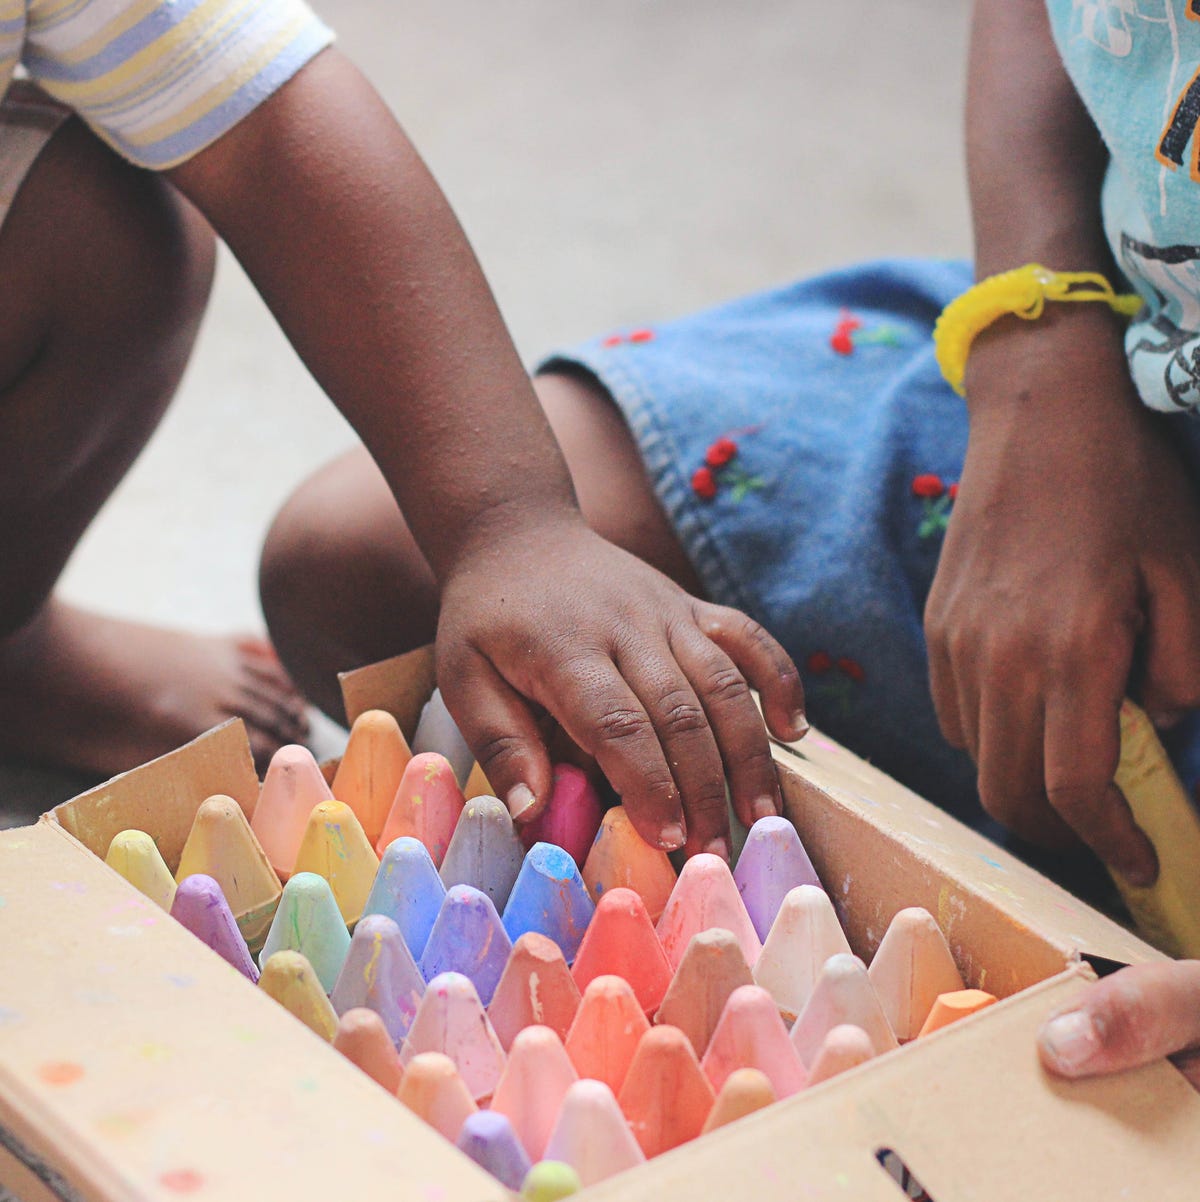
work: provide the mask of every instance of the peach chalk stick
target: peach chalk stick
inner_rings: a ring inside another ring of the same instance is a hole
[[[667,853],[646,843],[637,832],[622,804],[605,811],[600,828],[588,853],[582,869],[583,878],[594,901],[598,902],[605,892],[617,887],[630,888],[641,897],[652,923],[658,921],[677,879]]]
[[[868,969],[871,981],[897,1038],[904,1042],[917,1036],[939,994],[958,991],[965,987],[945,938],[933,917],[922,907],[910,907],[898,911],[891,920]]]
[[[448,972],[435,977],[429,982],[401,1051],[401,1060],[406,1069],[412,1059],[420,1053],[430,1051],[440,1052],[450,1057],[476,1101],[483,1102],[491,1098],[505,1065],[505,1055],[470,979],[460,973]]]
[[[875,1054],[874,1046],[869,1035],[859,1027],[849,1024],[841,1024],[831,1029],[825,1037],[816,1055],[809,1077],[809,1086],[815,1085],[873,1058]]]
[[[558,1035],[545,1026],[531,1026],[520,1032],[514,1042],[491,1102],[491,1109],[507,1116],[533,1162],[542,1159],[566,1092],[578,1077]]]
[[[326,878],[313,873],[298,873],[290,878],[283,890],[279,905],[259,956],[259,963],[264,966],[270,956],[281,950],[297,950],[308,959],[326,991],[332,990],[348,953],[351,938]]]
[[[547,842],[564,849],[581,869],[601,825],[603,807],[595,787],[583,770],[573,764],[559,763],[553,766],[553,783],[551,797],[542,813],[519,828],[521,840],[528,849],[538,842]]]
[[[379,866],[379,860],[353,811],[344,802],[329,800],[314,807],[294,864],[293,872],[313,872],[327,879],[344,920],[351,928],[362,915]]]
[[[383,915],[371,915],[363,918],[356,927],[347,956],[331,992],[331,1001],[337,1013],[343,1015],[352,1009],[366,1007],[379,1015],[395,1046],[399,1048],[411,1025],[425,987],[425,981],[405,944],[397,923]]]
[[[528,932],[516,940],[488,1008],[488,1015],[505,1051],[509,1050],[518,1032],[526,1027],[537,1024],[549,1027],[564,1039],[579,1007],[580,993],[558,945],[539,932]]]
[[[697,1059],[690,1041],[678,1028],[662,1025],[651,1029],[642,1037],[618,1096],[619,1104],[642,1151],[648,1159],[680,1145],[699,1135],[715,1101],[714,1092]]]
[[[582,1187],[579,1177],[571,1166],[557,1161],[546,1160],[532,1166],[522,1185],[521,1196],[527,1202],[557,1202],[578,1192]]]
[[[758,1068],[768,1076],[778,1098],[785,1098],[803,1089],[807,1082],[807,1075],[796,1050],[790,1042],[788,1031],[769,993],[761,987],[751,984],[736,989],[729,997],[702,1061],[702,1066],[715,1091],[720,1089],[730,1074],[738,1068]]]
[[[867,1032],[877,1055],[895,1049],[899,1045],[869,978],[866,968],[857,956],[838,954],[830,958],[823,967],[808,1002],[792,1028],[791,1040],[806,1068],[812,1065],[827,1034],[833,1027],[843,1024],[855,1025]]]
[[[414,754],[405,769],[376,848],[380,855],[395,838],[406,836],[417,838],[425,845],[435,865],[440,867],[465,804],[465,800],[449,761],[437,752]]]
[[[786,895],[791,889],[805,884],[820,887],[820,881],[795,828],[785,817],[772,816],[759,819],[750,828],[734,872],[735,882],[760,939],[765,940]]]
[[[814,886],[802,885],[790,891],[785,897],[754,970],[755,983],[769,990],[786,1022],[793,1022],[807,1003],[824,963],[833,955],[850,954],[851,950],[838,920],[831,901],[824,891]]]
[[[115,835],[110,843],[105,860],[106,864],[163,910],[170,911],[175,897],[176,883],[151,836],[139,830],[126,830]]]
[[[380,1015],[374,1011],[363,1007],[355,1007],[341,1014],[332,1046],[391,1094],[395,1095],[401,1083],[402,1070],[398,1053]]]
[[[252,953],[260,949],[280,898],[281,884],[240,805],[227,795],[214,795],[204,801],[197,811],[181,854],[176,880],[181,881],[194,874],[203,874],[216,879],[242,933]]]
[[[234,968],[256,984],[260,975],[217,881],[204,874],[193,874],[182,881],[176,890],[171,910],[171,915]]]
[[[413,1056],[406,1065],[397,1094],[400,1102],[451,1142],[456,1141],[467,1118],[479,1110],[470,1091],[450,1057],[438,1052],[423,1052]]]
[[[519,1190],[531,1166],[530,1160],[510,1122],[504,1115],[493,1110],[477,1112],[467,1116],[457,1140],[458,1148],[510,1190]]]
[[[364,915],[377,913],[386,915],[396,921],[414,958],[421,957],[444,899],[446,891],[427,849],[417,838],[400,836],[387,846],[364,909]]]
[[[274,953],[265,961],[258,984],[261,989],[327,1042],[332,1042],[337,1030],[338,1020],[321,983],[308,960],[299,952],[285,950]]]
[[[310,751],[305,747],[293,744],[281,747],[271,759],[250,824],[280,881],[286,882],[291,874],[314,807],[331,798],[331,791]]]
[[[692,857],[684,866],[656,928],[661,943],[672,968],[677,968],[693,935],[712,928],[721,928],[731,931],[737,939],[748,965],[752,970],[761,952],[761,943],[739,893],[728,865],[717,855],[701,853]]]
[[[568,1164],[576,1171],[583,1186],[587,1187],[643,1163],[646,1159],[631,1131],[611,1089],[599,1080],[585,1079],[576,1081],[568,1088],[544,1154],[548,1159]]]
[[[753,984],[753,979],[737,940],[731,931],[716,928],[693,935],[654,1021],[677,1026],[687,1034],[698,1056],[703,1057],[728,999],[739,987]]]
[[[405,768],[413,755],[395,718],[383,710],[369,710],[360,714],[351,727],[350,735],[332,783],[332,796],[349,805],[359,820],[369,841],[375,845],[381,834]]]
[[[572,974],[579,988],[584,991],[591,981],[600,975],[617,975],[629,982],[640,1006],[648,1016],[656,1013],[670,985],[672,968],[640,897],[631,889],[613,888],[602,895],[572,966]]]
[[[918,1034],[923,1036],[988,1007],[998,1001],[995,996],[982,990],[974,989],[962,989],[941,994],[937,997],[929,1014]]]
[[[512,818],[503,802],[493,796],[484,795],[468,800],[458,820],[440,869],[440,876],[447,889],[459,884],[469,885],[488,896],[498,911],[502,912],[522,866],[524,850],[513,825]]]
[[[725,1080],[718,1093],[712,1109],[700,1133],[705,1134],[758,1111],[778,1100],[770,1079],[759,1068],[736,1068]]]
[[[565,1040],[565,1048],[580,1077],[600,1080],[618,1095],[641,1038],[651,1027],[629,983],[619,976],[603,975],[593,979],[586,987],[578,1011]]]

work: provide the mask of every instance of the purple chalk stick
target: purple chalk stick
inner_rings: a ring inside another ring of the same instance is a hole
[[[512,946],[493,903],[487,895],[469,885],[454,885],[447,893],[421,959],[420,966],[427,982],[443,972],[458,972],[471,980],[484,1007],[491,1001]]]
[[[558,764],[553,767],[553,791],[545,810],[536,818],[518,828],[524,846],[528,851],[537,842],[551,843],[566,850],[581,869],[602,822],[603,806],[596,790],[587,776],[580,768],[570,764]]]
[[[194,874],[187,877],[178,885],[170,913],[180,923],[252,982],[258,982],[259,973],[218,882],[209,875]]]
[[[365,1007],[378,1013],[398,1050],[411,1024],[425,987],[425,981],[412,956],[395,921],[386,916],[376,914],[364,917],[357,924],[346,959],[331,994],[331,1002],[339,1016],[356,1007]]]
[[[457,1141],[457,1147],[509,1189],[519,1191],[522,1183],[531,1166],[531,1162],[507,1117],[495,1111],[483,1110],[467,1116]]]
[[[785,817],[773,816],[759,819],[751,827],[733,875],[740,894],[760,939],[765,940],[786,895],[790,890],[801,885],[821,887],[821,883],[795,828]]]

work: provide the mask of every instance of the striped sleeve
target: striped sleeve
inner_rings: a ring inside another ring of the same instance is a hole
[[[334,37],[301,0],[29,0],[27,33],[22,61],[29,74],[50,94],[79,113],[106,142],[135,164],[156,169],[174,167],[215,141],[288,80]]]

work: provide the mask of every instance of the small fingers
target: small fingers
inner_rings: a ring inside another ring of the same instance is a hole
[[[761,696],[765,721],[772,734],[785,741],[800,739],[808,730],[803,687],[797,667],[777,640],[761,625],[740,611],[709,603],[697,603],[695,613],[699,629],[723,652]]]
[[[1071,1078],[1114,1072],[1142,1065],[1169,1055],[1185,1054],[1180,1066],[1195,1086],[1200,1087],[1200,1072],[1194,1059],[1185,1055],[1200,1048],[1200,961],[1190,960],[1164,964],[1144,964],[1125,968],[1090,986],[1073,1006],[1052,1016],[1037,1035],[1040,1060],[1051,1072]]]

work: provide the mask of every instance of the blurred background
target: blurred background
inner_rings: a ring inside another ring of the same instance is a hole
[[[655,321],[838,264],[881,255],[966,256],[971,248],[961,138],[968,0],[910,0],[892,5],[801,0],[310,0],[395,112],[449,196],[494,288],[519,349],[529,363],[554,346],[615,327]],[[60,585],[68,599],[117,615],[210,631],[263,629],[255,584],[262,535],[281,502],[308,473],[353,442],[353,433],[305,372],[236,263],[223,253],[211,308],[179,397],[147,449],[82,541]],[[79,783],[55,774],[0,768],[0,801],[34,814],[75,793]],[[339,728],[319,725],[319,752],[336,752]]]

